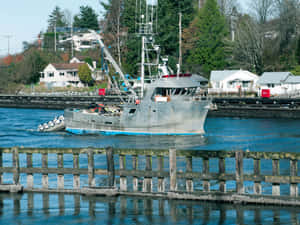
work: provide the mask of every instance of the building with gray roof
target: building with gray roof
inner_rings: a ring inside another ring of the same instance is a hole
[[[294,75],[292,73],[288,72],[266,72],[262,74],[263,75],[259,78],[258,83],[259,85],[261,90],[265,89],[269,89],[272,96],[276,96],[285,94],[287,93],[289,88],[286,82],[290,79],[293,79]]]
[[[256,74],[250,72],[245,70],[224,70],[222,71],[213,71],[211,72],[210,81],[211,87],[209,90],[210,93],[235,93],[240,91],[249,92],[256,92],[257,90],[257,82],[259,78]]]

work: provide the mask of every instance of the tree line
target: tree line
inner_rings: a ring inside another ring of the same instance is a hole
[[[300,0],[252,0],[247,7],[243,10],[238,0],[159,0],[157,27],[155,40],[161,47],[161,55],[168,56],[170,66],[175,71],[179,56],[179,13],[182,13],[182,71],[201,74],[209,78],[210,70],[239,69],[245,69],[260,75],[265,71],[293,71],[296,75],[300,74],[300,43],[299,26]],[[64,50],[59,49],[54,52],[54,35],[63,35],[65,31],[55,30],[60,27],[70,27],[86,29],[100,30],[113,55],[124,71],[133,76],[138,76],[140,68],[141,46],[140,38],[137,34],[137,28],[136,19],[137,15],[136,6],[137,0],[110,0],[100,3],[103,9],[101,20],[98,15],[90,6],[81,6],[79,14],[72,17],[68,10],[63,10],[58,6],[54,8],[48,19],[48,26],[43,34],[43,47],[37,42],[32,43],[24,42],[24,52],[11,58],[2,59],[0,69],[0,92],[4,92],[7,87],[14,87],[20,84],[28,84],[37,82],[41,71],[49,62],[67,62],[71,55],[70,46],[64,46]],[[101,49],[93,49],[75,54],[101,61]]]

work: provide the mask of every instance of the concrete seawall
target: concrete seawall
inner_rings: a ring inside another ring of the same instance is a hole
[[[209,117],[234,117],[257,118],[281,118],[300,119],[300,99],[279,99],[274,98],[270,99],[254,98],[215,98],[211,101],[217,106],[217,110],[210,110],[208,114]],[[119,104],[122,101],[116,96],[36,96],[30,95],[26,96],[22,95],[0,95],[0,107],[13,108],[36,108],[51,109],[80,108],[85,108],[92,103]]]
[[[120,98],[113,96],[48,96],[18,95],[0,95],[0,107],[5,108],[3,107],[10,108],[32,108],[55,109],[62,109],[74,107],[77,108],[85,108],[92,103],[96,103],[117,104],[121,102]]]

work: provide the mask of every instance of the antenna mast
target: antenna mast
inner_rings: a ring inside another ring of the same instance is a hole
[[[142,45],[141,48],[141,98],[143,98],[144,92],[144,88],[145,78],[146,74],[145,67],[148,66],[148,74],[151,78],[151,70],[152,70],[151,66],[158,66],[158,60],[155,62],[151,61],[149,54],[152,50],[159,54],[159,46],[154,45],[154,35],[153,31],[156,30],[157,20],[157,15],[158,5],[157,0],[139,0],[139,3],[136,4],[137,31],[139,36],[141,36]],[[155,29],[154,28],[155,25]]]
[[[178,65],[177,76],[178,78],[181,72],[182,58],[182,14],[180,11],[179,16],[179,58]]]

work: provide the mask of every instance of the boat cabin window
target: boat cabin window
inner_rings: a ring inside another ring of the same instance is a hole
[[[129,114],[134,114],[136,111],[136,109],[130,109]]]
[[[155,97],[159,96],[163,97],[178,96],[192,96],[194,95],[196,91],[196,87],[192,87],[194,88],[156,88],[154,91],[152,98],[152,100],[155,100]]]

